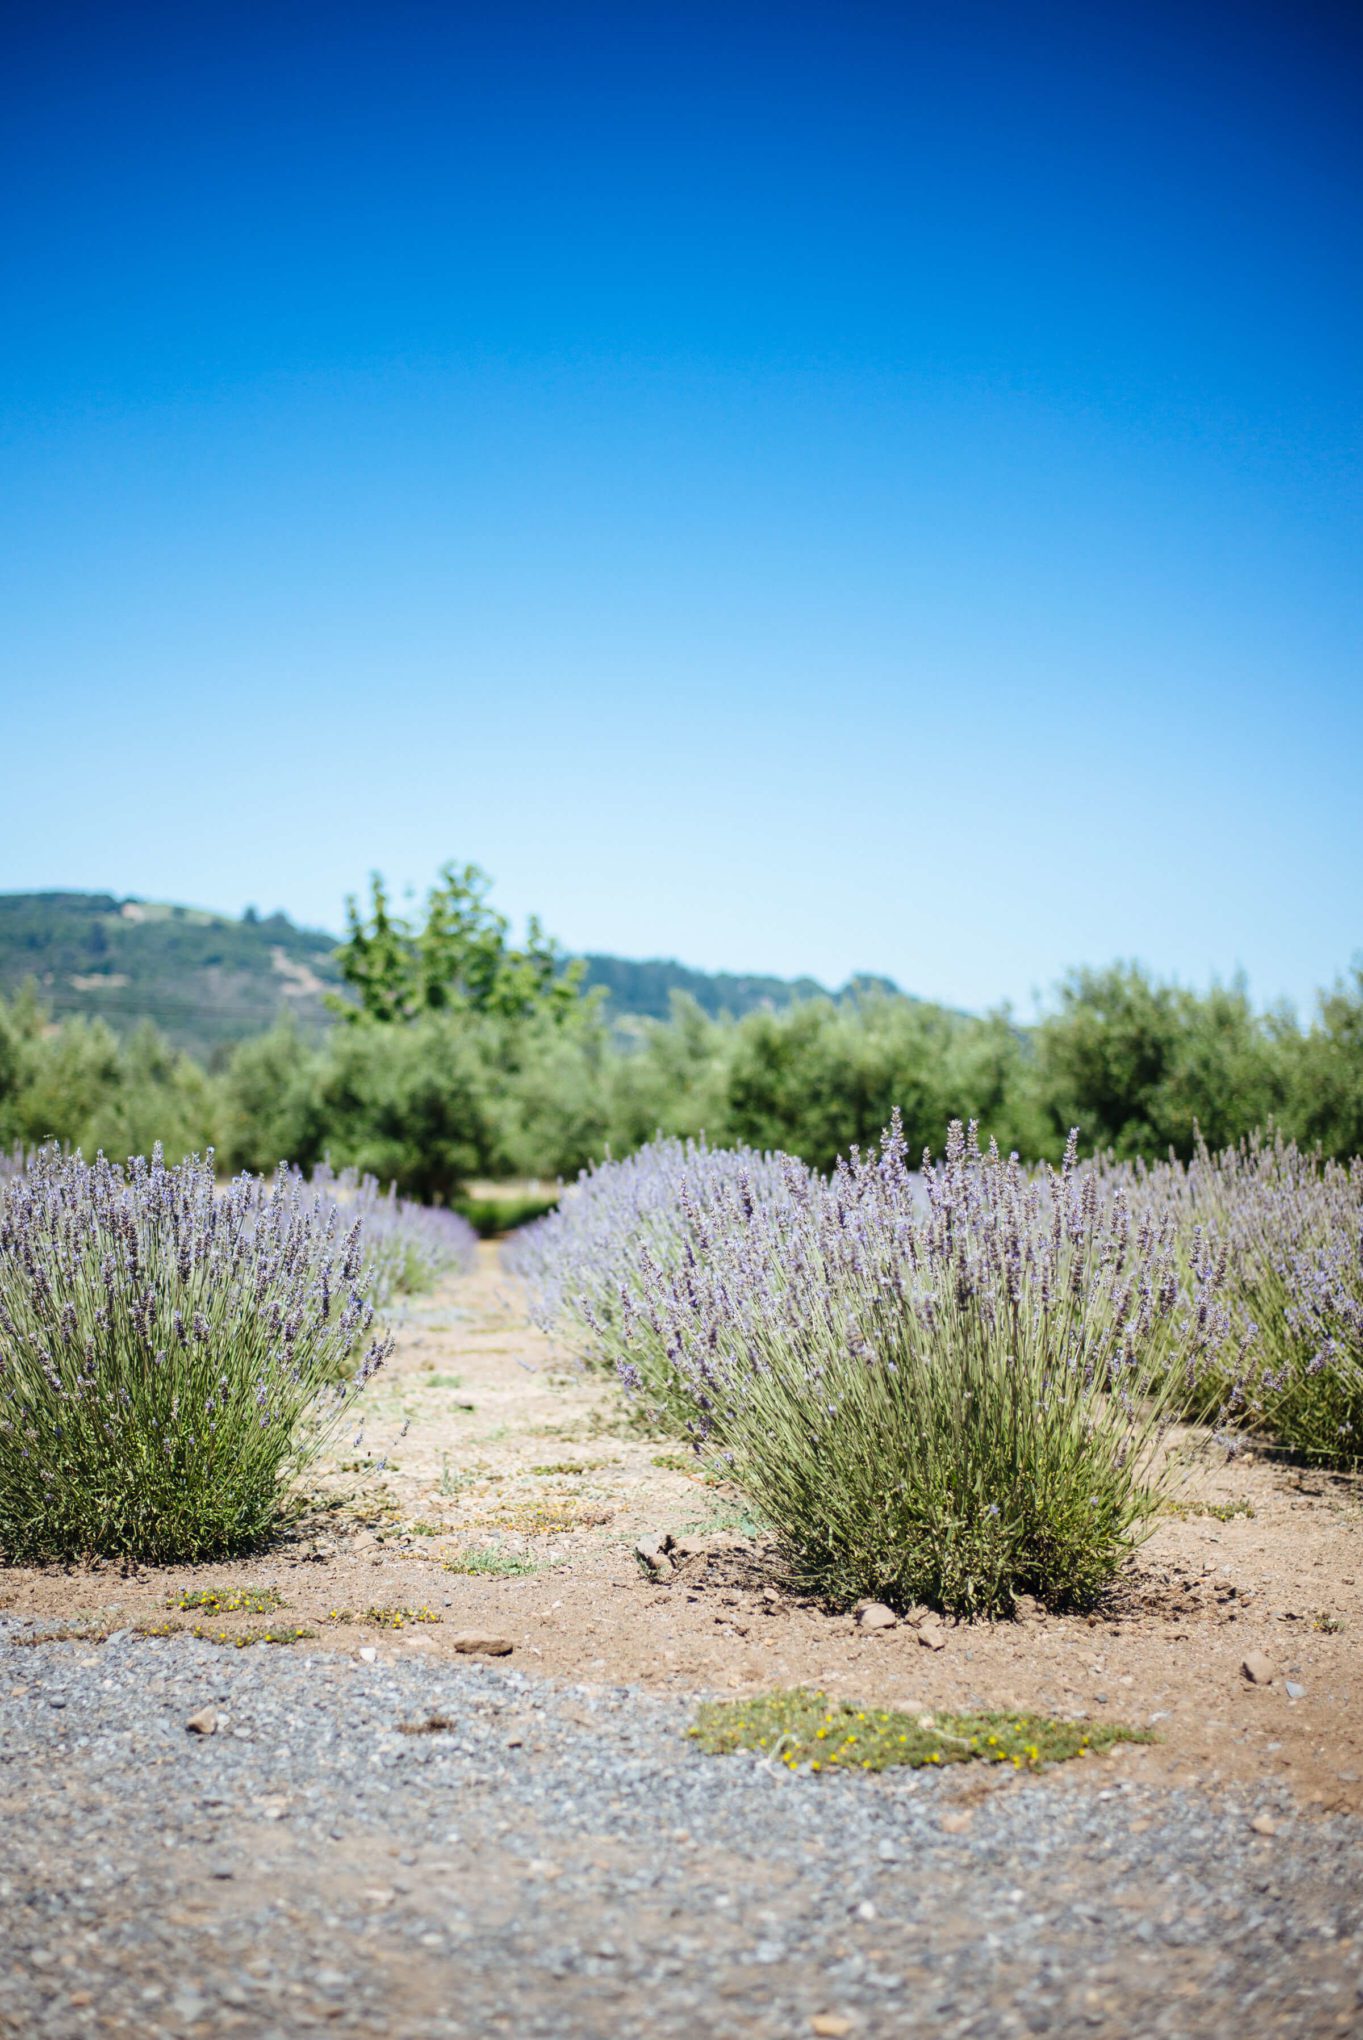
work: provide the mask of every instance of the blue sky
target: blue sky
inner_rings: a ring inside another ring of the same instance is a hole
[[[1257,998],[1308,1000],[1363,947],[1360,633],[1360,29],[1344,8],[979,7],[282,5],[11,9],[0,64],[0,291],[0,888],[103,888],[332,925],[371,867],[421,887],[446,857],[481,861],[514,916],[535,909],[569,946],[840,980],[864,968],[959,1005],[1032,1004],[1068,965],[1131,955],[1194,984],[1244,969]]]

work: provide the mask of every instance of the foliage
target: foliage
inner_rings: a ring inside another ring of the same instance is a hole
[[[263,1614],[272,1612],[284,1604],[278,1589],[270,1588],[254,1589],[250,1588],[210,1589],[185,1589],[169,1598],[167,1605],[181,1612],[197,1612],[204,1615]]]
[[[241,1044],[233,1053],[220,1084],[217,1149],[228,1167],[266,1174],[284,1158],[306,1168],[322,1160],[329,1150],[328,1130],[322,1119],[321,1074],[327,1057],[324,1047],[308,1041],[291,1017],[286,1017],[266,1032]]]
[[[428,1013],[472,1012],[518,1021],[540,1014],[566,1019],[579,1000],[584,964],[566,963],[535,917],[531,917],[523,949],[508,944],[509,921],[488,903],[489,879],[476,865],[447,863],[427,896],[424,923],[417,925],[393,913],[382,878],[372,875],[370,913],[362,915],[353,896],[347,900],[348,940],[335,954],[342,976],[358,1003],[335,998],[332,1006],[345,1020],[387,1023],[409,1021]]]
[[[914,1178],[897,1124],[877,1155],[856,1155],[826,1184],[783,1157],[767,1160],[768,1186],[758,1195],[753,1157],[674,1153],[600,1172],[562,1212],[516,1244],[515,1255],[547,1320],[585,1327],[631,1388],[685,1427],[781,1536],[794,1581],[843,1607],[866,1594],[900,1607],[922,1602],[964,1614],[1005,1614],[1023,1591],[1058,1606],[1095,1600],[1148,1526],[1161,1494],[1155,1449],[1163,1420],[1229,1334],[1213,1257],[1195,1251],[1180,1280],[1173,1219],[1136,1225],[1120,1187],[1101,1197],[1099,1174],[1077,1168],[1072,1138],[1062,1168],[1027,1173],[953,1126],[945,1160]]]
[[[951,1117],[989,1125],[1004,1152],[1058,1162],[1069,1126],[1118,1157],[1194,1156],[1199,1126],[1215,1150],[1271,1118],[1288,1135],[1343,1160],[1363,1144],[1363,971],[1332,988],[1307,1027],[1283,1012],[1256,1014],[1239,984],[1196,995],[1128,965],[1074,973],[1036,1026],[1022,1027],[1006,1011],[974,1018],[865,982],[836,999],[772,993],[768,1005],[718,1017],[715,982],[697,980],[694,999],[678,966],[648,980],[650,1002],[674,985],[668,1019],[609,1015],[534,924],[524,945],[513,943],[476,867],[448,867],[413,922],[394,913],[380,883],[345,948],[348,1023],[323,1033],[290,1014],[205,1070],[148,1027],[128,1036],[91,1017],[55,1022],[33,986],[0,1003],[0,1148],[52,1138],[87,1152],[146,1153],[158,1137],[172,1157],[214,1146],[229,1166],[268,1174],[284,1157],[307,1172],[329,1157],[425,1202],[453,1205],[473,1180],[570,1178],[591,1162],[631,1152],[659,1134],[789,1152],[824,1172],[855,1143],[869,1145],[896,1109],[911,1153],[931,1143]],[[140,919],[96,898],[70,925],[112,946],[159,933],[165,968],[185,949],[185,968],[231,1007],[228,977],[243,958],[212,918],[131,904]],[[260,919],[232,928],[297,1013],[313,1013],[340,966],[318,964],[314,938]],[[130,1013],[114,990],[78,994],[120,1020]],[[49,992],[64,1005],[72,987],[58,972]],[[72,967],[83,985],[106,982]]]
[[[434,1013],[402,1025],[338,1027],[317,1053],[298,1057],[291,1032],[267,1036],[240,1049],[226,1076],[225,1150],[232,1165],[265,1171],[282,1155],[308,1170],[330,1155],[337,1167],[354,1167],[426,1203],[454,1203],[469,1180],[535,1177],[575,1168],[606,1143],[606,1124],[591,1066],[600,1051],[598,1022],[588,1011],[566,1026],[542,1015],[520,1022],[489,1015]]]
[[[1341,1160],[1363,1153],[1363,965],[1354,966],[1351,985],[1341,981],[1320,997],[1317,1017],[1310,1031],[1300,1038],[1288,1034],[1289,1099],[1280,1123],[1304,1143],[1321,1146],[1325,1154]],[[1224,1137],[1234,1139],[1244,1133],[1252,1122],[1246,1120],[1232,1126]]]
[[[859,1708],[853,1704],[829,1700],[823,1692],[796,1689],[743,1699],[703,1703],[688,1734],[709,1754],[759,1753],[791,1770],[880,1772],[893,1767],[920,1768],[975,1761],[1033,1770],[1124,1742],[1149,1742],[1150,1734],[1115,1723],[1081,1724],[1037,1715],[1000,1713],[921,1713]]]
[[[0,1200],[0,1546],[10,1559],[125,1553],[148,1562],[211,1558],[244,1549],[261,1540],[287,1512],[294,1479],[346,1413],[389,1349],[373,1331],[359,1224],[346,1228],[334,1203],[308,1195],[295,1180],[239,1178],[219,1192],[210,1159],[165,1167],[160,1151],[123,1169],[46,1149],[6,1182]]]
[[[340,1609],[330,1611],[327,1619],[332,1622],[354,1625],[360,1624],[389,1629],[399,1629],[414,1624],[438,1624],[443,1618],[427,1606],[372,1605],[362,1612]]]
[[[1059,1010],[1042,1022],[1037,1035],[1037,1089],[1054,1131],[1081,1123],[1091,1143],[1125,1156],[1191,1155],[1200,1129],[1215,1145],[1231,1140],[1280,1113],[1288,1090],[1292,1024],[1279,1015],[1262,1019],[1253,1012],[1243,985],[1215,986],[1205,996],[1155,981],[1135,966],[1115,965],[1105,970],[1076,971],[1061,985]]]
[[[1227,1292],[1242,1334],[1239,1363],[1210,1376],[1223,1417],[1280,1446],[1322,1461],[1349,1464],[1363,1459],[1363,1160],[1346,1167],[1300,1149],[1279,1137],[1252,1137],[1213,1156],[1204,1143],[1189,1169],[1174,1167],[1139,1174],[1147,1209],[1177,1212],[1186,1230],[1201,1227],[1225,1263]]]
[[[213,1080],[187,1056],[171,1048],[149,1025],[122,1042],[101,1020],[75,1019],[55,1028],[30,986],[7,1005],[0,1000],[0,1146],[36,1146],[50,1140],[121,1155],[148,1151],[158,1138],[175,1154],[205,1149],[210,1143],[218,1110]]]
[[[515,1577],[528,1576],[541,1570],[543,1562],[524,1555],[503,1550],[497,1547],[482,1547],[464,1551],[442,1562],[444,1571],[475,1576]]]
[[[812,1194],[813,1179],[803,1165],[787,1157],[711,1148],[703,1141],[661,1140],[649,1144],[625,1160],[586,1170],[555,1211],[517,1234],[503,1249],[504,1264],[525,1282],[536,1322],[546,1331],[567,1340],[584,1357],[624,1372],[631,1387],[639,1394],[649,1418],[685,1431],[692,1413],[689,1393],[678,1379],[672,1343],[665,1328],[639,1313],[652,1283],[691,1266],[708,1244],[708,1222],[732,1186],[745,1205],[759,1199],[788,1201]]]
[[[545,1216],[557,1206],[559,1195],[509,1191],[490,1196],[472,1196],[464,1192],[457,1199],[458,1214],[466,1221],[478,1238],[488,1239],[511,1233]]]
[[[198,1639],[222,1646],[243,1649],[259,1644],[286,1646],[312,1638],[316,1632],[305,1626],[292,1625],[283,1627],[254,1628],[236,1632],[220,1630],[206,1629],[200,1625],[193,1625],[188,1633]],[[148,1629],[139,1633],[153,1635],[159,1632]]]
[[[429,1291],[444,1273],[470,1271],[477,1255],[474,1229],[457,1213],[399,1197],[394,1184],[384,1193],[376,1178],[349,1167],[337,1175],[326,1161],[313,1171],[310,1185],[315,1192],[332,1199],[361,1224],[365,1265],[371,1276],[373,1301],[380,1309],[394,1297]]]

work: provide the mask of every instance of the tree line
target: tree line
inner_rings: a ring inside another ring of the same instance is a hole
[[[120,1158],[161,1140],[170,1156],[214,1147],[223,1168],[269,1169],[277,1162],[353,1164],[430,1201],[450,1201],[470,1179],[570,1175],[592,1158],[627,1152],[659,1131],[784,1149],[825,1170],[853,1144],[872,1146],[896,1106],[914,1146],[938,1146],[950,1118],[973,1118],[1007,1150],[1057,1160],[1070,1126],[1079,1126],[1084,1146],[1149,1157],[1191,1153],[1198,1129],[1215,1148],[1269,1122],[1339,1158],[1363,1151],[1363,970],[1334,985],[1305,1023],[1287,1009],[1258,1012],[1240,983],[1195,993],[1128,964],[1073,971],[1038,1024],[1022,1027],[1005,1011],[974,1017],[872,988],[846,1000],[815,998],[734,1019],[708,1017],[691,998],[675,995],[669,1020],[616,1020],[536,924],[516,943],[476,866],[447,866],[414,920],[396,913],[377,878],[365,908],[350,902],[334,1024],[320,1042],[283,1023],[236,1046],[222,1067],[210,1071],[145,1025],[123,1039],[97,1018],[52,1023],[31,985],[0,1007],[0,1148],[53,1139]]]

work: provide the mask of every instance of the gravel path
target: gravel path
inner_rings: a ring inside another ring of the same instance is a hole
[[[0,1624],[0,1918],[0,2032],[16,2036],[241,2036],[281,2040],[312,2031],[371,2036],[513,2035],[572,2040],[643,2036],[938,2035],[1306,2035],[1357,2032],[1363,2023],[1363,1855],[1354,1818],[1295,1814],[1284,1787],[1249,1796],[1135,1786],[1114,1757],[1009,1785],[971,1771],[867,1778],[776,1775],[749,1758],[705,1759],[685,1742],[686,1707],[626,1690],[558,1687],[497,1666],[363,1663],[298,1647],[231,1651],[185,1638],[23,1646]],[[227,1712],[216,1734],[190,1735],[186,1719],[207,1705]],[[398,1732],[435,1712],[454,1724],[444,1733]]]

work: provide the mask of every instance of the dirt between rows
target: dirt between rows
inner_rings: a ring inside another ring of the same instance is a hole
[[[509,1641],[520,1669],[579,1683],[733,1695],[804,1683],[871,1705],[1039,1710],[1150,1727],[1159,1741],[1120,1754],[1128,1775],[1188,1783],[1285,1777],[1303,1802],[1338,1811],[1363,1807],[1363,1482],[1245,1456],[1229,1464],[1208,1446],[1192,1457],[1178,1498],[1100,1613],[942,1626],[943,1647],[928,1648],[908,1622],[878,1633],[782,1591],[769,1546],[732,1494],[703,1480],[677,1441],[637,1434],[611,1381],[583,1369],[527,1324],[523,1301],[487,1246],[475,1271],[410,1304],[397,1327],[397,1352],[369,1393],[364,1445],[347,1433],[317,1477],[326,1505],[273,1550],[228,1564],[162,1569],[104,1566],[7,1569],[0,1577],[0,1608],[10,1615],[95,1631],[141,1623],[200,1626],[225,1639],[256,1627],[302,1626],[339,1652],[441,1658],[472,1632]],[[200,1616],[169,1606],[187,1588],[270,1588],[282,1597],[273,1614]],[[669,1582],[648,1579],[633,1549],[642,1536],[672,1534],[684,1553]],[[425,1609],[435,1620],[376,1626],[371,1609]],[[534,1565],[519,1575],[465,1572],[470,1552],[482,1563]],[[1256,1652],[1270,1660],[1272,1683],[1252,1683],[1242,1666]]]

